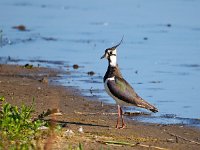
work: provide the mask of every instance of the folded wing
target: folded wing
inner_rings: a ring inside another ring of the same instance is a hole
[[[134,90],[128,83],[127,81],[122,78],[116,77],[115,76],[115,80],[108,80],[107,83],[108,88],[113,95],[119,99],[127,103],[130,103],[138,107],[144,108],[149,110],[153,112],[158,112],[158,109],[144,100],[139,96],[137,94]]]

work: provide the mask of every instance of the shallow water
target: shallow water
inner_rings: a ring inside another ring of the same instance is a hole
[[[196,0],[154,0],[150,1],[144,0],[109,1],[79,0],[75,2],[71,0],[65,1],[66,0],[52,1],[44,0],[26,1],[2,0],[0,3],[0,28],[3,32],[0,35],[0,42],[1,46],[0,50],[1,62],[8,63],[17,63],[24,64],[28,62],[50,67],[58,67],[66,70],[66,74],[62,74],[58,82],[66,86],[71,86],[80,88],[85,95],[91,97],[96,97],[107,103],[114,103],[114,101],[106,94],[102,83],[102,79],[107,68],[107,60],[99,60],[103,54],[105,49],[112,46],[120,41],[121,38],[124,34],[124,42],[118,49],[118,63],[125,78],[135,89],[139,95],[158,107],[159,112],[150,116],[132,117],[141,121],[161,123],[179,123],[200,126],[199,120],[200,116],[200,95],[199,97],[200,85],[200,22],[199,18],[200,10],[200,1]],[[23,24],[27,30],[20,31],[11,27]],[[133,107],[125,110],[127,111],[146,111]],[[96,75],[90,76],[86,73],[89,71],[94,71]],[[81,67],[77,69],[73,69],[72,64],[77,64]],[[6,58],[10,55],[10,59]]]

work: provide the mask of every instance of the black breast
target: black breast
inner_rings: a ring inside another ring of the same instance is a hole
[[[115,67],[109,65],[107,69],[106,73],[103,80],[104,80],[104,83],[107,78],[112,78],[110,77],[116,76],[122,78],[121,72],[120,71],[118,67],[119,66],[115,66]]]

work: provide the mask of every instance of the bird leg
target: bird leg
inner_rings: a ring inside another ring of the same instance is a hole
[[[122,127],[120,128],[124,129],[126,126],[126,125],[123,118],[123,112],[121,106],[120,109],[121,117],[122,123]]]
[[[117,129],[121,128],[119,127],[119,123],[121,115],[121,112],[119,104],[118,107],[118,116],[117,120],[116,129]]]
[[[116,127],[116,129],[122,129],[126,127],[123,117],[123,113],[122,109],[118,104],[118,117]],[[120,117],[122,121],[122,126],[120,127],[119,128]]]

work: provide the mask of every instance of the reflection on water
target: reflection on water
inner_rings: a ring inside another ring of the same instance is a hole
[[[154,0],[150,1],[143,0],[137,1],[128,0],[126,1],[120,0],[116,2],[115,0],[105,1],[79,0],[75,2],[71,0],[50,1],[46,0],[41,1],[37,0],[28,2],[24,0],[17,2],[13,0],[7,1],[0,1],[0,11],[1,25],[0,23],[1,36],[0,59],[2,63],[18,63],[20,64],[31,63],[36,66],[44,66],[58,68],[64,70],[64,73],[60,75],[59,83],[65,86],[70,86],[77,87],[88,97],[97,97],[102,101],[109,103],[115,103],[105,92],[102,81],[102,79],[107,68],[107,61],[99,60],[106,48],[115,45],[124,34],[124,41],[118,50],[118,62],[123,75],[135,89],[139,95],[159,108],[159,112],[148,116],[142,116],[133,118],[142,121],[164,123],[175,123],[192,124],[199,126],[200,111],[199,110],[200,102],[199,100],[200,82],[199,78],[200,74],[200,53],[199,49],[200,45],[200,23],[199,19],[200,9],[200,1],[187,1],[183,0],[163,1]],[[23,31],[12,28],[23,24],[27,30]],[[146,111],[132,107],[128,111]],[[81,67],[77,69],[72,68],[73,64],[77,64]],[[166,114],[174,114],[175,117],[166,116]],[[114,6],[114,12],[109,6]],[[93,75],[87,74],[94,71]]]

